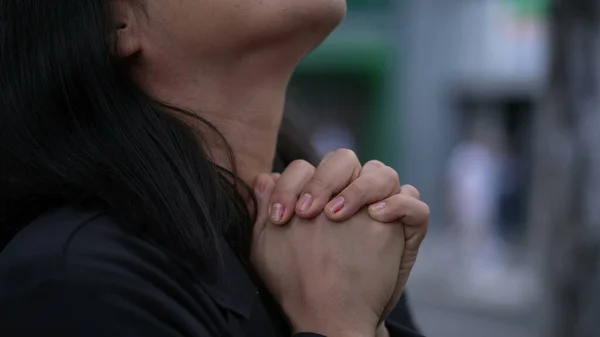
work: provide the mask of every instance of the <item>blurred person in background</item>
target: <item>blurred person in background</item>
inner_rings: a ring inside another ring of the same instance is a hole
[[[318,125],[311,138],[311,143],[320,156],[324,156],[328,153],[339,148],[356,149],[356,144],[355,137],[348,128],[340,122],[330,121],[319,126]]]
[[[464,276],[469,288],[475,290],[485,287],[495,285],[504,270],[502,246],[502,241],[497,232],[497,223],[499,219],[499,207],[500,203],[502,170],[504,160],[501,144],[502,138],[499,129],[493,124],[482,117],[476,117],[469,130],[468,137],[459,143],[455,148],[449,161],[448,176],[449,188],[448,209],[451,213],[451,218],[459,237],[460,250],[464,268]]]
[[[361,165],[352,151],[338,151],[324,158],[317,168],[299,158],[311,159],[305,140],[280,128],[286,85],[297,63],[338,25],[345,13],[345,0],[263,1],[233,0],[208,1],[136,0],[0,0],[0,248],[0,334],[4,337],[51,336],[203,337],[220,336],[419,336],[401,294],[426,231],[429,211],[414,187],[400,185],[396,171],[376,161]],[[397,324],[385,320],[399,300],[402,321]]]

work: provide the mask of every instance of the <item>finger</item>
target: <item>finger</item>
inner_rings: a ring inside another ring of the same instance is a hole
[[[419,200],[409,196],[401,194],[396,194],[388,198],[369,207],[369,215],[375,220],[381,222],[390,222],[399,221],[410,227],[420,227],[424,224],[428,223],[430,214],[429,206],[425,203]]]
[[[387,166],[381,162],[377,160],[372,160],[370,161],[369,161],[363,166],[359,175],[359,177],[373,172],[381,168]]]
[[[430,214],[429,206],[425,203],[417,199],[400,194],[397,194],[379,203],[370,206],[368,211],[371,217],[375,220],[381,222],[392,222],[397,221],[400,225],[404,225],[405,235],[405,252],[403,258],[409,261],[416,259],[416,255],[421,244],[427,233],[428,229]]]
[[[359,176],[359,177],[368,174],[372,173],[384,167],[386,167],[386,165],[380,161],[376,160],[371,160],[364,165]],[[401,193],[400,192],[400,185],[398,184],[394,190],[393,194]]]
[[[420,200],[420,193],[418,189],[411,185],[402,185],[400,189],[400,194],[404,195]]]
[[[296,215],[303,218],[311,218],[316,216],[322,212],[326,204],[330,201],[332,196],[340,192],[353,181],[357,178],[361,171],[362,167],[358,158],[354,152],[346,149],[342,149],[327,155],[319,165],[315,173],[303,190],[300,199],[296,205]]]
[[[398,280],[394,292],[394,298],[399,298],[407,282],[418,255],[419,249],[427,233],[429,224],[430,212],[429,206],[425,203],[406,194],[417,195],[419,190],[408,188],[404,190],[404,194],[397,194],[387,199],[382,202],[369,207],[369,213],[373,219],[382,222],[390,222],[396,219],[396,224],[390,224],[396,226],[402,226],[405,233],[405,242],[399,270]]]
[[[385,199],[396,193],[400,186],[398,173],[389,166],[384,166],[373,170],[369,173],[360,176],[347,187],[333,200],[329,202],[325,209],[325,214],[330,220],[337,221],[344,221],[353,215],[365,206]]]
[[[290,164],[277,180],[270,201],[270,215],[272,224],[283,225],[293,216],[295,207],[299,196],[304,187],[315,173],[315,168],[309,163],[298,159]]]
[[[262,174],[257,177],[254,189],[254,193],[256,201],[256,220],[254,228],[255,233],[260,233],[266,226],[269,220],[269,199],[273,190],[275,183],[271,175],[267,174]]]
[[[277,182],[280,177],[281,177],[281,174],[279,173],[272,173],[270,174],[271,178],[275,181],[273,182]]]
[[[371,217],[375,220],[381,222],[392,222],[396,221],[398,226],[404,226],[405,238],[405,246],[400,267],[401,277],[405,284],[416,260],[419,248],[423,241],[427,233],[429,224],[430,212],[429,206],[425,203],[417,199],[400,194],[396,194],[380,203],[370,206],[368,211]]]

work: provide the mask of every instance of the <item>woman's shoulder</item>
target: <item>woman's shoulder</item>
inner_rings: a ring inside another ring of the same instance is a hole
[[[135,278],[141,276],[165,274],[172,274],[173,266],[172,260],[165,252],[149,242],[128,233],[124,231],[117,220],[100,211],[81,210],[71,207],[66,207],[44,213],[20,231],[4,249],[0,254],[0,278],[4,281],[0,290],[0,296],[13,293],[17,290],[31,287],[51,279],[84,278],[92,279],[90,275],[109,274]]]
[[[0,270],[4,270],[10,265],[14,271],[15,266],[21,265],[38,269],[51,269],[59,266],[69,254],[71,244],[81,242],[85,232],[81,230],[88,225],[96,224],[102,221],[102,212],[96,211],[82,211],[69,207],[58,208],[44,213],[20,230],[5,247],[0,254]]]
[[[68,337],[75,336],[159,336],[180,337],[186,335],[217,335],[214,321],[219,312],[206,292],[192,282],[183,282],[191,279],[180,263],[174,260],[165,252],[157,246],[123,230],[117,221],[104,213],[66,208],[44,214],[23,229],[0,254],[0,324],[7,337],[18,337],[47,335]],[[177,321],[177,328],[173,328],[172,323]],[[212,321],[204,317],[213,317]]]

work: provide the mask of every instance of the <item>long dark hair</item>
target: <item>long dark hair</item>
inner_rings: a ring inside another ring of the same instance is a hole
[[[146,237],[187,260],[200,263],[221,256],[223,236],[241,255],[249,252],[249,238],[253,217],[240,193],[239,182],[234,172],[228,172],[211,161],[200,140],[202,135],[175,117],[176,113],[191,113],[154,101],[129,77],[127,61],[113,56],[112,33],[113,24],[109,0],[1,0],[0,5],[0,250],[31,220],[49,207],[68,204],[84,207],[101,207],[123,223],[126,229]]]

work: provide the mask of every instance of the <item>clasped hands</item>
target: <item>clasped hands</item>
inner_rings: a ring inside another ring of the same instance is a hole
[[[304,161],[294,161],[282,174],[264,174],[259,176],[255,185],[258,213],[253,235],[251,258],[253,266],[265,284],[284,310],[295,332],[311,332],[333,337],[384,336],[388,334],[383,322],[398,302],[416,259],[419,247],[427,232],[430,210],[421,200],[417,189],[408,185],[401,185],[396,171],[380,162],[371,161],[362,166],[354,153],[349,150],[338,150],[327,155],[317,168]]]

